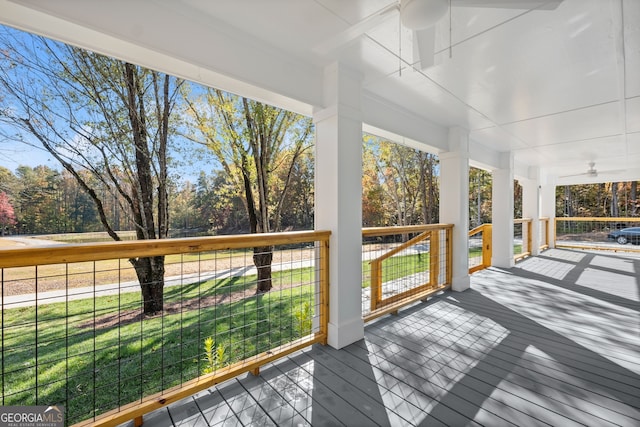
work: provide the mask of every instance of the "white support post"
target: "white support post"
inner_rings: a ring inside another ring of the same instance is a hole
[[[492,202],[492,228],[493,232],[492,239],[492,265],[504,268],[509,268],[514,266],[513,236],[514,230],[514,160],[511,152],[500,153],[500,168],[493,171]]]
[[[556,187],[555,182],[546,181],[542,183],[540,192],[541,198],[540,204],[541,208],[541,216],[549,218],[549,243],[548,241],[549,248],[555,247],[555,223],[556,201]]]
[[[452,240],[453,253],[449,255],[452,257],[452,290],[457,291],[463,291],[470,288],[468,253],[469,207],[469,151],[468,132],[460,128],[450,128],[448,142],[450,152],[439,153],[440,167],[440,189],[439,222],[454,224]]]
[[[537,177],[538,171],[536,167],[534,173],[530,173],[529,179],[523,179],[519,180],[521,186],[523,191],[523,204],[522,208],[523,218],[532,218],[531,234],[531,247],[529,250],[532,256],[537,256],[540,251],[540,206],[540,189],[539,180]]]
[[[337,63],[325,68],[324,85],[325,108],[316,111],[313,116],[316,128],[315,228],[321,230],[330,230],[332,234],[330,240],[330,279],[328,344],[338,349],[364,338],[364,323],[362,317],[362,210],[362,149],[361,88],[360,77]]]

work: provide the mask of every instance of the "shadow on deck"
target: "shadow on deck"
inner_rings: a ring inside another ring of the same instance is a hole
[[[493,268],[472,275],[472,289],[462,293],[448,292],[367,325],[364,339],[339,351],[328,347],[316,346],[264,367],[260,376],[244,376],[198,394],[145,417],[145,426],[245,425],[322,426],[348,425],[353,426],[386,425],[397,426],[532,425],[617,425],[640,426],[640,256],[553,249],[519,263],[515,268],[504,270]]]

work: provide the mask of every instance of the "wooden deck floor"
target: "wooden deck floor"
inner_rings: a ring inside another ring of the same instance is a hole
[[[316,346],[263,368],[260,377],[246,376],[218,386],[145,417],[145,426],[253,425],[382,426],[544,425],[640,426],[640,256],[553,249],[519,263],[510,270],[490,269],[472,275],[472,289],[461,293],[449,292],[367,325],[365,339],[339,351],[328,347]]]

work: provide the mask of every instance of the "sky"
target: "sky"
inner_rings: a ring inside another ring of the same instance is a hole
[[[44,150],[16,143],[0,142],[0,166],[4,167],[14,172],[19,166],[24,165],[32,167],[42,165],[46,165],[54,169],[60,169],[60,165],[49,153]]]
[[[8,169],[14,173],[19,166],[37,167],[35,166],[45,165],[53,169],[61,171],[62,167],[55,157],[39,146],[39,141],[28,135],[24,135],[33,146],[3,138],[3,135],[13,135],[18,130],[5,123],[0,122],[0,166]],[[215,170],[220,170],[221,166],[213,154],[209,152],[200,145],[190,142],[184,139],[175,142],[181,145],[188,145],[185,150],[172,150],[169,146],[170,154],[178,163],[177,170],[169,171],[184,179],[195,183],[201,171],[211,174]],[[24,39],[25,46],[29,46],[32,35],[12,28],[0,25],[0,30],[16,37],[20,40]],[[201,86],[193,84],[192,92],[200,90]],[[10,52],[10,49],[3,50],[3,46],[0,45],[0,56],[5,52]],[[11,106],[0,102],[0,108],[11,108]],[[8,59],[17,60],[6,54]],[[0,101],[2,101],[2,93],[0,93]]]

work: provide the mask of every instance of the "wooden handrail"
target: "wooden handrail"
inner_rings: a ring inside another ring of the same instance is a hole
[[[0,268],[18,267],[116,259],[122,259],[202,252],[206,251],[235,249],[285,244],[303,243],[316,240],[326,240],[330,237],[331,231],[301,231],[297,232],[273,233],[262,233],[241,235],[149,240],[72,244],[68,244],[56,246],[20,248],[12,248],[0,250]]]
[[[429,224],[427,225],[396,226],[388,227],[369,227],[361,229],[363,237],[394,235],[402,234],[417,233],[432,230],[453,229],[453,224]]]
[[[370,261],[372,263],[377,262],[381,262],[406,249],[431,236],[431,231],[427,231],[429,232],[424,232],[417,236],[411,239],[397,247],[385,253],[379,257]]]
[[[603,218],[595,217],[556,217],[555,220],[558,221],[571,221],[578,222],[582,221],[586,222],[586,221],[609,222],[640,222],[640,217],[601,217]]]
[[[528,223],[532,222],[532,219],[530,218],[516,218],[518,219],[514,219],[514,224],[517,224]]]

